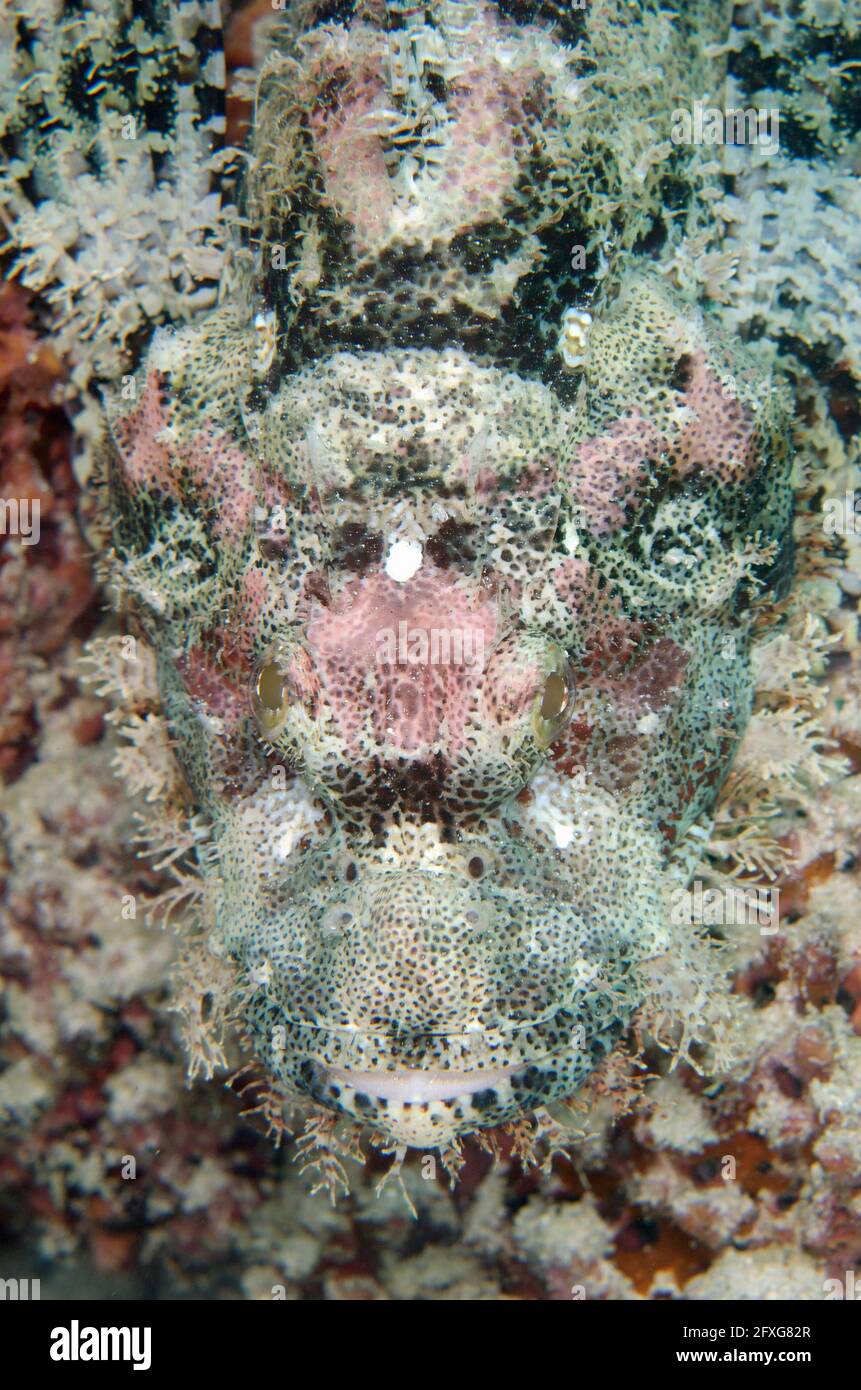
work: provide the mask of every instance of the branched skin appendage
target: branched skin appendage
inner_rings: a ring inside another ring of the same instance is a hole
[[[668,901],[685,832],[712,807],[750,712],[749,638],[758,602],[781,588],[791,568],[789,466],[782,398],[700,309],[672,293],[662,275],[623,259],[607,286],[565,278],[558,253],[577,225],[563,171],[589,159],[577,34],[519,23],[510,6],[456,0],[426,7],[373,4],[315,27],[313,4],[285,24],[261,77],[246,209],[253,235],[233,294],[192,327],[158,330],[130,392],[109,395],[111,501],[123,578],[156,651],[164,711],[190,789],[213,826],[203,866],[217,907],[208,949],[235,974],[235,996],[257,1056],[274,1084],[407,1144],[446,1147],[467,1131],[511,1121],[576,1091],[612,1049],[651,989],[648,966],[673,949]]]

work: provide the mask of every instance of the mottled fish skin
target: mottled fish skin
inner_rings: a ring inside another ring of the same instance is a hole
[[[673,851],[714,802],[750,713],[749,641],[758,601],[788,581],[792,508],[785,409],[779,389],[636,248],[648,219],[608,154],[615,137],[592,86],[609,20],[559,4],[472,1],[302,3],[278,17],[259,83],[243,206],[244,232],[217,307],[186,326],[158,329],[129,389],[108,392],[110,498],[116,550],[138,617],[157,652],[163,708],[195,803],[212,821],[212,847],[201,869],[217,897],[209,947],[235,974],[236,996],[258,1059],[277,1088],[366,1122],[402,1144],[439,1145],[574,1093],[612,1049],[644,998],[643,965],[672,948],[668,909]],[[619,26],[656,23],[657,6],[607,6]]]

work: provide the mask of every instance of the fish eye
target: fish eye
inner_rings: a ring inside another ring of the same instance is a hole
[[[279,710],[283,699],[284,687],[283,677],[276,663],[269,663],[261,669],[258,675],[256,689],[257,698],[265,709],[273,712]]]
[[[534,728],[539,744],[546,746],[557,736],[570,714],[572,708],[573,678],[569,665],[560,652],[559,657],[553,667],[545,677],[543,686],[537,698],[534,717]]]
[[[569,690],[565,675],[562,671],[558,670],[551,673],[545,681],[540,712],[542,719],[549,721],[560,718],[566,710],[569,698]]]
[[[485,869],[485,865],[484,861],[481,857],[476,855],[470,858],[467,866],[470,876],[474,879],[479,879],[483,876]]]
[[[283,718],[289,702],[285,677],[280,667],[275,662],[269,662],[259,669],[254,683],[253,698],[254,712],[258,723],[264,733],[270,733],[275,730]]]

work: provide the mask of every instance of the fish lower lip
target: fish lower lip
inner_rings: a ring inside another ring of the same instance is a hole
[[[523,1068],[511,1067],[469,1072],[408,1070],[382,1072],[352,1071],[330,1066],[326,1071],[329,1084],[343,1085],[383,1100],[403,1103],[418,1104],[451,1099],[493,1089],[509,1080],[515,1071]]]

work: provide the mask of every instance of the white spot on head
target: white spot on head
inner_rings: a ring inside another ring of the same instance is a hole
[[[557,848],[564,849],[568,847],[573,842],[575,834],[574,826],[571,823],[555,822],[552,827],[554,837]]]
[[[394,582],[403,583],[408,581],[416,574],[422,563],[423,551],[421,544],[414,540],[397,540],[391,544],[385,565],[385,572]]]

